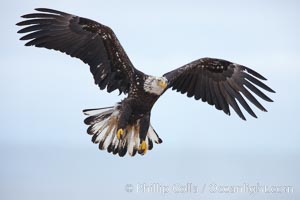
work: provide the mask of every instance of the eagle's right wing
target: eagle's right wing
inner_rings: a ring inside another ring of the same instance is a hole
[[[254,117],[257,117],[246,101],[245,98],[247,99],[262,111],[267,111],[259,102],[249,91],[249,90],[263,99],[270,102],[273,101],[255,86],[258,86],[270,92],[275,92],[270,88],[258,79],[267,80],[263,76],[251,69],[242,65],[236,64],[225,60],[212,58],[202,58],[181,67],[165,74],[164,76],[168,81],[168,88],[171,88],[183,94],[186,93],[188,97],[193,97],[197,100],[202,99],[203,102],[207,102],[211,105],[215,105],[218,110],[223,110],[226,114],[230,114],[229,104],[233,108],[240,117],[245,120],[245,118],[236,101],[237,100],[245,109],[248,113]]]
[[[28,46],[45,47],[45,48],[57,50],[65,53],[73,57],[79,58],[90,66],[90,70],[93,75],[95,82],[101,89],[105,89],[107,86],[107,91],[110,92],[117,89],[122,93],[128,93],[131,80],[135,70],[130,60],[122,47],[113,31],[108,27],[94,21],[59,11],[43,8],[38,8],[39,13],[28,14],[23,16],[26,20],[19,23],[17,25],[26,27],[18,31],[18,33],[28,33],[20,39],[23,40],[31,40],[25,44]]]

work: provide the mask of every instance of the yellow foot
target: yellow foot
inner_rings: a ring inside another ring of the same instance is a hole
[[[119,141],[124,133],[124,131],[121,127],[119,130],[118,128],[117,135],[117,139],[118,137]]]
[[[139,144],[138,152],[143,155],[146,154],[148,148],[146,143],[144,139],[140,145]]]

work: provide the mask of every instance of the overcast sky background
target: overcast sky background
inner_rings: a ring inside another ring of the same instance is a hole
[[[299,102],[300,30],[300,1],[150,1],[146,3],[139,1],[102,1],[98,0],[72,1],[53,0],[49,1],[23,1],[12,0],[2,2],[0,15],[1,19],[1,46],[0,89],[1,95],[0,114],[0,200],[29,199],[149,199],[300,199],[300,178],[299,174],[300,160]],[[104,151],[99,151],[97,145],[92,144],[84,123],[83,109],[110,106],[124,98],[116,93],[108,94],[95,86],[88,67],[79,60],[73,59],[61,53],[43,49],[23,47],[24,42],[19,41],[18,27],[14,25],[22,19],[18,16],[31,12],[38,7],[46,7],[60,10],[93,19],[109,26],[113,29],[135,66],[146,73],[160,75],[201,57],[217,57],[243,64],[256,70],[268,78],[267,84],[278,93],[268,95],[276,102],[272,103],[262,102],[269,112],[264,113],[253,107],[259,118],[254,120],[246,113],[247,122],[241,121],[233,111],[230,117],[205,103],[195,101],[173,91],[169,91],[158,101],[153,110],[151,122],[164,142],[143,156],[120,158]],[[239,185],[243,184],[267,186],[293,186],[293,192],[277,194],[260,192],[252,194],[248,192],[226,193],[214,192],[212,185],[222,186]],[[164,186],[170,190],[164,195],[159,191],[143,192],[140,184]],[[201,190],[196,193],[189,192],[177,193],[179,188],[190,183]],[[127,192],[125,188],[127,184],[132,184],[133,192]]]

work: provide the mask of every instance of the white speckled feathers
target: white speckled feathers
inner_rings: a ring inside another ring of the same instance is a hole
[[[118,154],[119,156],[123,156],[128,152],[129,156],[134,156],[138,152],[139,154],[138,148],[140,144],[138,120],[135,125],[128,125],[125,130],[125,135],[119,140],[116,135],[119,116],[119,112],[120,104],[115,105],[117,106],[95,109],[88,109],[83,111],[85,115],[88,115],[84,122],[88,125],[90,125],[87,131],[92,137],[92,142],[98,144],[99,144],[99,150],[105,150],[106,148],[109,153]],[[153,142],[158,144],[162,143],[162,141],[157,134],[151,125],[150,126],[145,141],[149,150],[153,149]]]

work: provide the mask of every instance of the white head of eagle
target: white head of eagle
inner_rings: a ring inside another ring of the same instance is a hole
[[[168,83],[167,79],[164,77],[160,77],[150,76],[145,80],[144,85],[144,90],[147,92],[158,95],[161,95],[165,89],[167,87]]]

